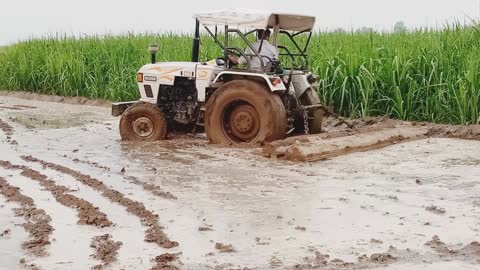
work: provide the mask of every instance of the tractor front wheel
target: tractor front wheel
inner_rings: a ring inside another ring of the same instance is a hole
[[[211,143],[228,145],[242,143],[257,144],[276,140],[284,138],[286,134],[287,121],[285,108],[279,96],[273,93],[263,85],[254,81],[246,80],[236,80],[225,84],[216,91],[209,100],[206,107],[205,128],[208,137]]]
[[[120,133],[122,140],[129,141],[148,141],[165,140],[167,133],[167,122],[162,111],[154,104],[143,102],[138,102],[127,109],[122,116],[120,120]]]

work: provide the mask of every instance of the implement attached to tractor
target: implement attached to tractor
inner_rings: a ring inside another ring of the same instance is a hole
[[[195,131],[204,128],[210,142],[217,144],[260,143],[281,139],[292,132],[317,133],[321,131],[323,113],[321,103],[314,85],[318,79],[308,69],[308,58],[307,51],[315,21],[314,17],[289,14],[264,14],[253,12],[220,11],[195,15],[196,23],[192,52],[192,62],[156,62],[155,56],[158,51],[158,46],[152,44],[149,48],[152,55],[152,63],[144,66],[138,71],[138,84],[141,97],[139,101],[118,103],[113,104],[112,111],[113,116],[122,115],[120,122],[120,132],[122,139],[150,141],[165,139],[169,131]],[[199,58],[201,47],[201,26],[224,53],[219,58],[203,63]],[[266,36],[259,37],[260,46],[254,46],[252,36],[258,30],[272,32],[272,44],[279,53],[279,59],[273,59],[262,53],[262,45]],[[240,47],[229,43],[234,39],[244,44]],[[245,59],[246,65],[238,65],[235,59]],[[260,68],[253,68],[253,61],[260,63]],[[245,33],[239,29],[249,29]]]

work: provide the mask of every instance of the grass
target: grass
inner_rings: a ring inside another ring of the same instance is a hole
[[[371,33],[315,33],[309,51],[312,71],[321,77],[319,92],[324,102],[344,116],[359,117],[385,115],[405,120],[425,121],[455,124],[469,124],[480,123],[480,34],[477,28],[454,25],[440,31],[417,31],[399,34]],[[160,44],[160,52],[157,57],[158,61],[189,61],[191,53],[191,36],[166,33],[157,35],[133,35],[77,38],[71,37],[48,37],[26,41],[4,48],[0,48],[0,89],[25,90],[41,93],[115,100],[137,100],[136,71],[150,60],[146,47],[152,40]],[[212,59],[221,54],[211,39],[203,39],[201,58]]]

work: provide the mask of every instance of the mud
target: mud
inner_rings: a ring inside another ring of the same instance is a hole
[[[221,253],[229,253],[236,252],[236,251],[232,244],[215,243],[215,249],[219,251]]]
[[[108,234],[124,244],[117,251],[117,261],[105,268],[112,269],[260,269],[371,269],[401,270],[418,269],[454,269],[468,270],[478,268],[479,209],[478,186],[480,143],[475,141],[435,138],[411,141],[367,152],[355,152],[319,162],[304,163],[269,159],[254,154],[255,149],[210,146],[204,135],[172,135],[168,141],[143,144],[119,142],[117,119],[109,117],[109,108],[66,105],[0,97],[5,106],[23,105],[22,110],[0,110],[0,118],[5,119],[15,132],[11,137],[20,143],[12,147],[0,135],[0,158],[15,164],[23,164],[44,175],[69,192],[99,207],[115,225],[103,228],[77,225],[78,213],[55,200],[50,191],[40,184],[0,166],[0,175],[19,188],[51,215],[54,230],[47,251],[51,256],[40,258],[24,254],[20,246],[28,237],[27,233],[14,225],[24,221],[10,214],[14,204],[8,203],[0,195],[0,230],[12,229],[10,233],[0,239],[0,259],[7,269],[19,269],[19,259],[24,258],[25,267],[35,265],[44,269],[88,269],[101,263],[89,257],[91,240],[101,234]],[[317,135],[327,142],[336,138],[344,141],[353,136],[407,125],[413,129],[429,129],[432,124],[408,123],[388,119],[374,118],[357,121],[357,126],[330,121],[325,133]],[[181,243],[163,255],[158,243],[158,235],[167,235]],[[237,252],[219,252],[214,243],[228,243]],[[437,244],[439,252],[425,244],[435,234],[440,236]],[[40,162],[26,162],[19,158],[23,155],[36,157]],[[297,136],[293,142],[307,140],[313,136]],[[176,195],[174,199],[154,190]],[[46,165],[45,161],[58,166],[56,170]],[[158,222],[152,226],[153,218]]]
[[[154,262],[155,262],[154,266],[150,269],[153,270],[177,270],[181,269],[178,266],[179,262],[179,258],[178,254],[177,254],[166,253],[156,257]]]
[[[109,167],[101,165],[98,162],[94,162],[86,160],[81,160],[77,158],[73,158],[72,161],[76,163],[81,163],[85,164],[101,169],[108,171],[112,170]]]
[[[20,204],[21,208],[15,209],[15,214],[24,218],[26,222],[23,226],[30,236],[29,240],[23,243],[22,247],[35,256],[47,256],[46,247],[51,244],[49,239],[54,227],[50,226],[51,217],[42,209],[38,209],[35,205],[33,199],[22,194],[21,193],[18,188],[10,185],[5,178],[0,177],[0,193],[4,195],[8,200]]]
[[[316,161],[357,152],[374,150],[402,142],[422,139],[427,137],[444,138],[452,138],[476,140],[480,140],[480,125],[464,126],[454,126],[426,123],[408,122],[381,117],[371,117],[371,118],[342,121],[332,118],[326,118],[324,133],[315,135],[290,137],[286,139],[265,144],[258,153],[266,157],[275,158],[280,158],[295,161]]]
[[[0,109],[15,110],[19,110],[19,111],[23,110],[22,108],[18,107],[4,106],[0,105]]]
[[[425,209],[430,212],[434,213],[438,215],[442,215],[446,213],[446,210],[442,208],[432,205],[431,206],[427,206]]]
[[[167,235],[163,231],[163,227],[158,222],[158,216],[151,211],[146,209],[143,203],[126,198],[122,193],[110,188],[100,181],[88,175],[86,175],[63,166],[37,159],[31,156],[21,156],[24,161],[35,162],[52,169],[71,176],[82,183],[101,192],[103,196],[115,203],[119,204],[125,207],[128,212],[140,218],[143,224],[148,227],[145,233],[145,241],[155,243],[164,248],[172,248],[178,246],[178,243],[169,239]]]
[[[14,130],[12,126],[0,119],[0,128],[4,133],[6,136],[8,144],[9,143],[13,145],[19,144],[17,142],[17,141],[12,139],[12,137],[14,134]]]
[[[126,179],[131,180],[131,182],[137,185],[142,186],[144,190],[148,191],[154,195],[160,198],[176,200],[177,198],[176,196],[167,191],[162,191],[160,186],[142,181],[136,177],[134,176],[127,176]]]
[[[94,249],[94,254],[92,254],[92,257],[102,262],[96,265],[91,269],[95,270],[99,270],[104,269],[116,261],[117,261],[118,250],[120,249],[123,244],[122,242],[113,240],[111,235],[107,234],[104,235],[93,237],[90,247]]]
[[[476,140],[480,140],[480,125],[462,126],[437,125],[433,125],[430,129],[427,135],[431,137],[440,138],[454,138],[461,139]]]
[[[436,252],[439,256],[443,257],[447,257],[451,259],[456,257],[460,257],[465,259],[469,259],[475,262],[480,263],[480,242],[476,241],[472,242],[469,244],[464,246],[460,245],[458,248],[452,247],[451,249],[448,245],[441,241],[439,237],[436,235],[430,240],[424,244],[429,247]]]
[[[81,105],[98,106],[107,107],[111,106],[111,102],[106,100],[93,100],[83,97],[67,97],[61,96],[40,94],[31,92],[17,91],[0,91],[0,96],[11,97],[23,99],[41,101],[50,102],[63,103],[75,105]]]
[[[356,261],[352,262],[346,262],[340,259],[331,259],[330,255],[321,253],[322,252],[316,251],[314,252],[314,256],[305,257],[304,259],[305,263],[297,264],[287,269],[304,270],[317,269],[340,270],[362,269],[366,269],[383,268],[387,265],[393,264],[398,261],[398,253],[396,248],[391,246],[387,252],[381,253],[374,253],[369,256],[365,254],[358,257]]]
[[[112,222],[107,218],[106,214],[99,211],[98,207],[94,207],[91,203],[83,199],[77,197],[68,193],[73,192],[64,186],[56,185],[54,180],[48,179],[48,177],[26,166],[20,165],[15,165],[7,161],[0,160],[0,166],[9,169],[13,169],[22,170],[21,175],[33,180],[38,181],[46,190],[50,191],[56,200],[63,205],[75,209],[79,218],[77,223],[80,224],[92,225],[101,228],[112,226]]]

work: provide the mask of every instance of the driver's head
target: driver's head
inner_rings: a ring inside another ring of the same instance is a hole
[[[259,29],[258,31],[257,29],[257,36],[258,40],[261,40],[263,38],[265,40],[269,40],[271,32],[270,31],[270,30]]]

